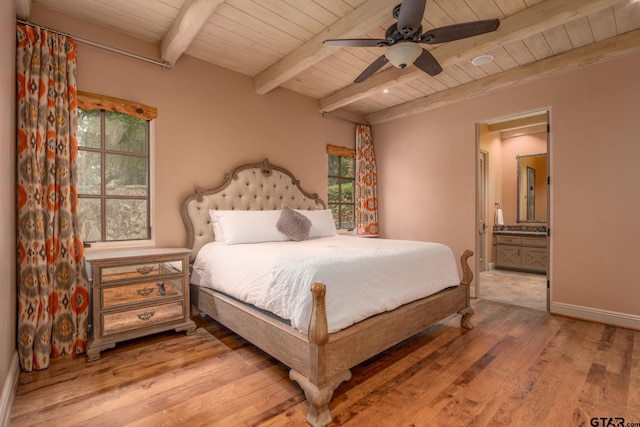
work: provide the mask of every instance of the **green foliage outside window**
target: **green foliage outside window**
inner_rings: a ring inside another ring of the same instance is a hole
[[[125,114],[98,110],[85,111],[79,109],[78,120],[78,140],[79,144],[78,183],[80,216],[83,230],[83,238],[85,242],[131,240],[150,239],[149,176],[149,122]]]
[[[337,229],[353,229],[355,225],[354,215],[355,207],[354,189],[355,183],[355,159],[353,158],[329,154],[328,157],[329,174],[328,179],[328,208],[332,211],[335,224]]]

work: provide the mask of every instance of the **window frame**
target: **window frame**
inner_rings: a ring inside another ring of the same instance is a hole
[[[356,183],[355,170],[355,163],[354,165],[354,176],[350,177],[342,175],[329,175],[329,171],[327,168],[327,175],[328,179],[327,184],[327,190],[329,186],[329,179],[334,178],[341,180],[348,180],[352,181],[353,189],[353,201],[349,203],[341,202],[343,201],[334,202],[330,201],[327,193],[327,206],[330,210],[331,205],[338,205],[338,225],[336,226],[337,230],[348,231],[355,230],[356,225],[355,222],[356,211],[355,188]],[[355,160],[356,154],[354,149],[327,144],[327,156],[338,156],[340,166],[342,163],[341,158],[351,158]],[[341,221],[341,211],[340,207],[345,205],[353,207],[353,228],[341,228],[343,221]],[[327,157],[327,166],[328,164],[329,157]]]
[[[102,110],[106,112],[112,112],[123,113],[139,119],[148,121],[148,211],[149,239],[144,239],[109,241],[100,241],[85,243],[86,249],[90,251],[92,248],[99,249],[112,249],[134,247],[155,246],[155,229],[154,225],[155,221],[155,181],[154,158],[155,154],[154,145],[155,134],[154,130],[155,118],[157,118],[157,109],[152,107],[126,100],[107,96],[78,91],[78,108],[85,111],[92,110]],[[104,155],[104,149],[101,147],[101,155]],[[100,198],[104,198],[105,194],[101,194]]]

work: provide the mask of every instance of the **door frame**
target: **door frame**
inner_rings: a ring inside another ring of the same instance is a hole
[[[478,193],[477,204],[478,230],[476,248],[477,249],[478,273],[489,269],[489,262],[487,258],[489,253],[487,234],[488,222],[488,186],[489,154],[486,150],[479,149],[478,156]]]
[[[484,203],[488,204],[488,200],[487,195],[492,192],[488,184],[489,170],[488,155],[484,164],[484,172],[480,165],[480,153],[484,151],[480,147],[480,142],[482,134],[482,127],[492,123],[507,122],[517,117],[521,117],[534,114],[546,114],[546,135],[547,157],[547,261],[546,281],[547,285],[546,298],[546,310],[550,312],[552,297],[551,279],[552,265],[551,253],[552,243],[552,239],[550,231],[552,222],[552,194],[551,177],[552,173],[551,166],[552,149],[551,136],[551,107],[549,106],[536,110],[532,110],[523,114],[516,114],[499,118],[495,120],[480,122],[476,122],[476,232],[479,236],[482,227],[481,220],[482,216],[480,210],[483,197],[479,193],[486,190],[487,192],[484,198]],[[476,257],[476,273],[475,286],[471,288],[471,297],[476,298],[480,297],[480,290],[481,284],[480,277],[481,267],[479,257]],[[486,255],[491,252],[487,250],[485,253],[485,264],[488,270],[493,257],[487,263]],[[476,238],[476,252],[480,252],[480,238]],[[487,180],[484,187],[481,187],[481,181],[484,177]],[[486,171],[486,177],[481,176]],[[484,219],[488,219],[486,215]]]

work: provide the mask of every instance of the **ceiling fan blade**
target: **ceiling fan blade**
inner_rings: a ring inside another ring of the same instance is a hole
[[[369,65],[354,81],[354,83],[359,83],[365,80],[385,65],[388,61],[385,55],[382,55]]]
[[[424,14],[426,0],[404,0],[400,6],[397,25],[398,30],[405,35],[411,35],[418,31],[419,31]]]
[[[389,46],[389,41],[382,39],[329,39],[322,42],[326,46],[331,46],[354,47],[374,47]]]
[[[437,44],[457,40],[482,34],[494,31],[499,27],[500,23],[499,19],[491,19],[450,25],[430,30],[422,35],[421,42],[429,44]]]
[[[414,61],[414,65],[429,75],[434,76],[442,72],[442,68],[436,59],[427,50],[423,49],[423,50],[419,57]]]

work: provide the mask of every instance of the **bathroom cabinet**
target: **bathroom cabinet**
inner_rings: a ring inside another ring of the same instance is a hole
[[[493,238],[493,243],[495,258],[495,267],[501,269],[505,269],[541,273],[546,273],[548,262],[547,237],[543,235],[519,234],[513,232],[509,234],[500,234],[494,233]]]

